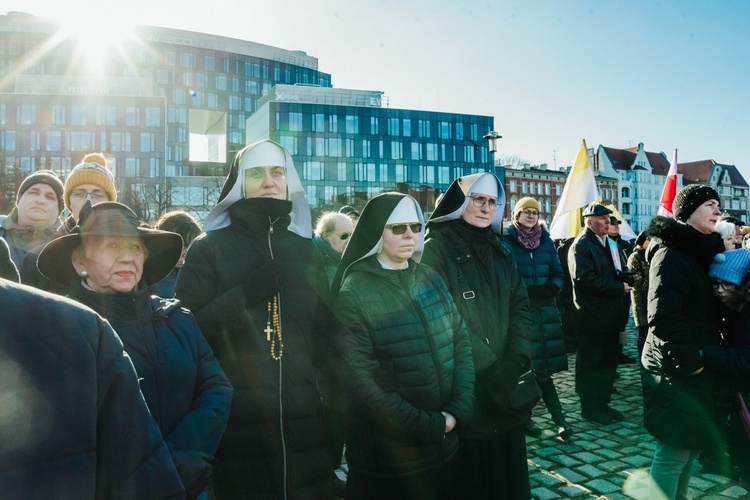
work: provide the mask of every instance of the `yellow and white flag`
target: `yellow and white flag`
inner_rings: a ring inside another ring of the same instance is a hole
[[[564,239],[576,237],[581,229],[581,217],[582,209],[590,203],[600,199],[597,187],[593,168],[588,157],[585,140],[582,140],[572,168],[569,173],[553,219],[550,226],[550,235],[552,239]]]

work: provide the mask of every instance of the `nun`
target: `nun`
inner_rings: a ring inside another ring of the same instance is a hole
[[[235,156],[217,205],[211,210],[203,225],[205,233],[196,238],[190,246],[176,284],[176,296],[195,316],[206,338],[235,389],[226,431],[216,454],[214,480],[218,498],[276,499],[281,498],[331,498],[334,474],[317,377],[323,338],[327,325],[325,302],[328,294],[328,279],[319,252],[313,244],[309,209],[301,183],[289,153],[271,140],[264,140],[245,147]]]
[[[517,384],[520,376],[531,368],[531,325],[528,295],[511,251],[500,239],[505,196],[501,182],[492,173],[481,173],[457,178],[449,187],[437,205],[428,223],[423,261],[444,279],[460,313],[467,325],[472,351],[476,380],[474,413],[471,421],[459,429],[460,444],[459,453],[461,488],[467,498],[502,499],[530,499],[525,437],[526,412],[509,410],[504,403]]]
[[[347,411],[346,426],[346,454],[349,470],[345,495],[346,499],[418,498],[423,499],[456,498],[454,460],[458,450],[458,430],[469,417],[473,402],[474,373],[466,328],[442,279],[431,269],[419,263],[423,248],[424,220],[419,204],[412,197],[398,193],[384,193],[370,200],[363,211],[340,263],[334,282],[334,308],[340,324],[338,336]]]

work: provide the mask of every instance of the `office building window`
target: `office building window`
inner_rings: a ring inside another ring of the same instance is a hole
[[[476,141],[477,141],[479,136],[478,133],[478,128],[477,124],[472,124],[471,127],[471,140]]]
[[[71,125],[86,125],[86,111],[85,106],[79,105],[72,105],[70,109],[71,121]]]
[[[66,125],[66,110],[65,106],[61,105],[52,105],[52,124],[57,125]],[[5,124],[5,105],[0,106],[0,113],[2,113],[2,116],[0,116],[0,124]]]
[[[204,69],[207,71],[215,71],[215,57],[211,55],[206,55],[204,58]]]
[[[379,118],[377,117],[370,117],[370,133],[373,135],[379,135]]]
[[[116,126],[116,106],[96,106],[96,125],[101,126]]]
[[[473,145],[465,145],[464,148],[464,161],[468,163],[473,163],[475,160],[475,149]]]
[[[154,178],[156,177],[160,177],[160,164],[161,160],[158,158],[150,158],[149,161],[149,165],[150,177]]]
[[[366,158],[371,157],[371,150],[370,141],[365,139],[363,140],[362,141],[362,157]]]
[[[364,164],[362,163],[355,163],[354,174],[354,180],[357,181],[361,181],[365,180],[365,175]]]
[[[398,136],[400,132],[399,127],[399,119],[397,118],[389,118],[388,121],[388,134],[394,136]]]
[[[366,166],[366,180],[371,181],[376,181],[376,164],[374,163],[368,163]]]
[[[347,179],[347,166],[346,162],[338,162],[337,165],[337,177],[338,181],[346,181]]]
[[[169,84],[170,82],[169,80],[170,70],[163,68],[156,70],[156,80],[158,84],[165,85]]]
[[[70,137],[70,151],[77,151],[90,150],[94,149],[95,141],[95,136],[94,132],[90,132],[72,131]]]
[[[386,164],[380,164],[379,167],[379,178],[380,182],[388,182],[388,165]]]
[[[394,159],[402,159],[403,157],[403,145],[401,142],[397,142],[393,141],[395,142],[391,142],[391,158]]]
[[[139,126],[140,124],[140,113],[138,108],[134,107],[126,107],[125,114],[126,122],[126,126],[130,127]]]
[[[323,175],[324,170],[323,166],[323,162],[317,161],[308,161],[303,163],[303,175],[306,180],[323,180],[324,176]]]
[[[345,146],[346,150],[345,155],[347,157],[354,157],[356,156],[355,151],[355,140],[353,139],[345,139]]]
[[[438,184],[448,184],[451,182],[450,175],[450,171],[449,167],[440,166],[442,167],[438,167]]]
[[[155,135],[152,133],[140,133],[140,152],[154,152],[154,147]]]
[[[61,131],[47,131],[45,141],[46,147],[46,151],[61,151]]]
[[[420,173],[420,184],[426,184],[430,185],[434,184],[435,178],[434,180],[435,168],[423,165],[420,165],[419,169]]]
[[[293,155],[297,154],[297,141],[295,137],[287,135],[281,135],[279,138],[279,144],[283,147]]]
[[[534,195],[535,193],[535,184],[534,182],[530,182],[529,185],[529,194]]]
[[[329,132],[332,133],[337,133],[337,115],[333,114],[329,116]]]
[[[430,122],[427,120],[420,120],[418,121],[419,133],[419,137],[428,138],[430,137]]]
[[[555,195],[559,197],[560,195],[561,197],[562,187],[560,184],[556,184],[555,187]]]
[[[509,185],[509,190],[511,193],[515,193],[517,189],[517,181],[513,180],[510,180]]]
[[[315,140],[315,150],[314,155],[319,156],[325,156],[326,154],[326,142],[325,138],[320,137],[316,137]]]
[[[456,123],[455,126],[455,139],[458,140],[463,140],[464,138],[464,124],[462,123]]]
[[[15,131],[8,130],[6,131],[0,131],[0,149],[7,151],[14,151],[16,148],[15,144],[16,144],[15,138],[16,136]]]
[[[401,164],[396,164],[395,171],[396,178],[395,181],[403,183],[408,182],[407,175],[407,169],[405,165]]]
[[[125,158],[125,167],[126,172],[125,173],[127,177],[135,177],[139,176],[140,172],[139,163],[139,158]]]
[[[312,118],[312,131],[321,133],[325,131],[325,114],[313,114],[311,118]]]
[[[451,139],[451,126],[450,122],[445,121],[441,121],[439,124],[438,136],[442,139]]]
[[[411,137],[411,123],[412,123],[411,119],[407,118],[403,120],[403,136],[406,137]]]
[[[437,161],[438,157],[438,148],[436,143],[427,143],[426,146],[426,160],[431,161]]]
[[[522,183],[521,194],[525,194],[524,195],[528,193],[528,184],[526,181],[522,181]]]
[[[550,194],[550,185],[549,183],[545,183],[544,187],[545,195],[549,196]]]
[[[332,156],[336,157],[341,156],[342,150],[342,139],[338,138],[327,138],[328,144],[328,153],[327,151],[328,156]]]
[[[347,115],[345,119],[345,126],[347,134],[358,134],[359,132],[358,120],[358,116]]]
[[[226,76],[221,75],[217,75],[215,81],[216,89],[219,90],[226,90]]]
[[[291,112],[289,114],[289,131],[303,131],[303,113]]]
[[[411,145],[411,159],[414,160],[421,160],[422,158],[422,151],[421,144],[417,142],[412,142]]]
[[[196,86],[200,88],[207,88],[208,86],[208,77],[206,74],[202,73],[196,73],[195,79],[196,83]]]

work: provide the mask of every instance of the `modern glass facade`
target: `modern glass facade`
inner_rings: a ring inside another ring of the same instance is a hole
[[[493,117],[450,113],[384,108],[380,92],[342,89],[329,89],[279,85],[260,103],[258,111],[247,123],[248,143],[267,137],[283,145],[292,155],[312,206],[359,204],[383,191],[394,190],[409,192],[419,198],[424,208],[430,211],[434,206],[434,198],[448,187],[452,180],[463,175],[492,170],[492,159],[484,135],[493,128]]]

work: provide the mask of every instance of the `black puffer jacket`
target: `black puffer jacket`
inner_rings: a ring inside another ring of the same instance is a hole
[[[723,244],[717,234],[706,235],[681,222],[658,216],[651,223],[648,230],[652,238],[647,253],[650,269],[648,300],[649,331],[642,356],[644,370],[644,420],[646,429],[655,437],[674,446],[696,449],[710,448],[722,439],[722,414],[726,415],[731,394],[731,385],[725,377],[705,366],[700,351],[706,346],[719,344],[719,303],[712,289],[707,273],[714,255],[723,250]],[[693,375],[701,368],[703,372]]]
[[[444,411],[454,416],[461,426],[469,416],[472,408],[474,374],[469,343],[465,327],[441,278],[426,266],[410,261],[407,269],[398,271],[382,269],[375,257],[371,256],[351,266],[336,298],[335,310],[344,328],[339,338],[350,412],[347,424],[347,457],[350,467],[362,474],[378,477],[404,476],[443,466],[458,450],[458,437],[456,431],[445,434]]]
[[[522,359],[526,367],[530,367],[531,351],[531,327],[528,297],[511,252],[489,228],[477,228],[459,219],[445,222],[429,224],[422,262],[436,270],[444,279],[460,313],[468,327],[477,382],[475,392],[475,405],[472,420],[459,430],[462,436],[479,439],[495,438],[498,433],[519,425],[528,417],[525,412],[510,415],[499,413],[491,402],[494,398],[489,393],[494,390],[487,381],[491,367],[501,365],[512,359]]]
[[[560,315],[556,299],[563,285],[564,274],[555,246],[547,231],[543,227],[539,246],[531,251],[518,244],[516,228],[510,226],[506,229],[504,241],[512,250],[517,266],[527,288],[530,303],[532,355],[532,366],[536,373],[547,376],[569,369]]]
[[[84,288],[78,280],[70,287],[70,297],[92,308],[109,321],[123,342],[137,372],[145,400],[164,437],[190,498],[198,495],[209,483],[211,476],[211,462],[228,420],[232,389],[221,367],[202,335],[191,313],[180,307],[178,301],[151,296],[148,288],[144,285],[136,292],[124,294],[103,294]]]
[[[247,199],[238,201],[229,208],[231,225],[201,235],[192,243],[178,277],[176,292],[178,299],[195,314],[200,327],[234,387],[234,393],[228,426],[216,455],[215,483],[218,495],[228,498],[329,498],[333,471],[314,361],[319,343],[326,332],[327,318],[323,300],[327,295],[327,279],[319,253],[310,240],[288,231],[290,203],[282,200]],[[269,278],[274,275],[279,287],[283,355],[280,362],[273,360],[265,331],[269,317],[268,300],[274,296]],[[272,216],[266,213],[271,204]]]

